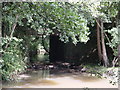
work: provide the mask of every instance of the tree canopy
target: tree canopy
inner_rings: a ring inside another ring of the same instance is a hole
[[[86,19],[84,14],[79,12],[84,12],[79,10],[79,6],[77,5],[71,4],[67,2],[57,3],[59,2],[52,3],[54,2],[50,2],[42,3],[44,2],[38,3],[35,2],[31,3],[26,3],[21,2],[17,3],[5,3],[3,7],[3,19],[4,21],[9,23],[11,31],[15,23],[17,23],[22,26],[26,25],[42,34],[45,33],[45,35],[48,35],[52,33],[59,34],[60,36],[60,40],[66,42],[70,41],[69,40],[69,36],[71,38],[74,44],[78,44],[76,43],[80,41],[83,42],[87,42],[89,39],[88,34],[89,36],[89,29],[87,26],[87,19]],[[24,19],[26,19],[26,24],[24,20]],[[19,8],[16,8],[17,7]],[[82,8],[81,9],[82,11]]]
[[[119,38],[118,40],[119,35],[118,31],[119,21],[120,6],[120,2],[102,2],[95,0],[90,0],[89,2],[85,0],[86,1],[80,0],[80,2],[3,2],[2,5],[2,27],[3,25],[2,32],[2,42],[1,44],[3,49],[1,50],[3,58],[0,61],[1,63],[2,61],[2,70],[0,70],[3,76],[3,79],[8,80],[12,79],[12,75],[17,74],[15,73],[21,72],[26,68],[25,63],[26,65],[26,58],[29,59],[28,57],[28,53],[33,50],[30,49],[32,48],[36,49],[36,47],[39,43],[39,40],[36,34],[42,35],[44,38],[50,35],[54,34],[59,36],[59,39],[65,43],[72,41],[75,45],[79,42],[83,42],[86,43],[89,39],[90,31],[89,26],[95,26],[98,18],[102,21],[106,23],[115,23],[114,27],[113,25],[109,30],[103,30],[109,32],[112,37],[112,39],[107,38],[108,42],[108,44],[113,50],[114,54],[117,58],[117,50],[119,43]],[[23,37],[21,36],[20,38],[20,35],[16,35],[16,33],[20,31],[22,32],[22,29],[18,29],[20,30],[18,31],[17,27],[21,27],[25,28],[25,32],[23,32]],[[24,33],[26,32],[27,33],[32,31],[33,32],[37,32],[34,37],[31,35],[27,37],[24,37]],[[33,41],[37,41],[34,44]],[[102,27],[98,24],[100,28]]]

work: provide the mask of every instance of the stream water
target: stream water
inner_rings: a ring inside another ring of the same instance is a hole
[[[2,87],[5,88],[118,88],[118,85],[113,85],[109,83],[109,80],[105,79],[101,79],[94,76],[90,76],[90,75],[85,73],[77,74],[70,73],[56,74],[50,74],[50,71],[48,70],[38,70],[40,71],[35,71],[29,72],[25,74],[19,75],[18,80],[20,81],[16,82],[8,83],[4,83]]]

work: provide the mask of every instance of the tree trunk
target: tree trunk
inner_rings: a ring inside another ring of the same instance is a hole
[[[98,52],[98,56],[101,63],[102,59],[102,55],[101,49],[101,45],[100,41],[101,43],[100,34],[100,26],[99,19],[95,19],[97,20],[97,44]]]
[[[10,39],[6,45],[5,48],[7,48],[11,42],[12,39],[11,39],[13,36],[13,34],[17,25],[18,16],[16,16],[15,22],[12,27],[12,30],[10,34]]]
[[[102,57],[104,64],[105,67],[108,67],[109,65],[109,61],[107,55],[106,48],[105,44],[104,37],[103,24],[102,19],[101,22],[101,35],[102,47]]]
[[[1,41],[2,38],[2,27],[1,29],[2,25],[2,18],[0,18],[0,51],[2,48],[2,44],[1,46],[2,40]],[[0,3],[0,7],[2,10],[2,3]],[[2,56],[2,55],[1,51],[0,54],[0,60]],[[0,17],[2,17],[2,14],[0,12]]]
[[[120,67],[120,2],[118,3],[119,5],[118,4],[119,8],[119,9],[117,17],[117,22],[118,34],[119,35],[118,38],[119,42],[118,47],[118,64]],[[118,69],[118,86],[119,90],[120,90],[120,69]]]
[[[119,42],[118,49],[118,63],[120,66],[120,9],[118,12],[117,18],[117,22],[118,34],[119,35],[118,38]],[[120,2],[119,3],[120,5]]]

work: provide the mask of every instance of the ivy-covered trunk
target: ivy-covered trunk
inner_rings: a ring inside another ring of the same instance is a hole
[[[38,60],[37,55],[38,55],[37,50],[38,50],[38,46],[39,42],[37,41],[39,41],[39,37],[35,37],[35,39],[34,40],[30,40],[32,41],[30,42],[28,47],[29,51],[28,49],[30,63],[32,63]],[[31,38],[32,38],[32,37],[31,36]]]
[[[32,63],[36,61],[37,61],[37,47],[35,47],[29,50],[29,55],[30,63]]]
[[[47,54],[49,54],[48,44],[46,48],[45,42],[46,43],[44,36],[42,34],[42,45]]]

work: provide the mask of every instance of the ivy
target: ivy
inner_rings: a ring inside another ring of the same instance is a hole
[[[120,29],[113,27],[115,28],[110,29],[112,30],[107,30],[107,32],[111,34],[112,38],[110,42],[108,43],[107,43],[113,50],[115,56],[119,55],[118,54],[118,49],[117,48],[119,44],[119,40],[118,36],[119,38],[118,30]]]
[[[15,80],[14,76],[23,71],[24,71],[24,70],[26,67],[25,63],[24,58],[22,55],[22,51],[20,49],[20,45],[22,40],[20,39],[16,39],[18,38],[14,37],[11,39],[11,43],[10,43],[8,48],[4,50],[2,50],[0,51],[4,54],[2,56],[2,60],[0,60],[0,61],[2,64],[1,63],[0,67],[3,69],[1,70],[0,71],[2,74],[2,80],[8,81],[13,80]],[[5,48],[4,47],[9,40],[9,38],[2,38],[2,43],[3,49]]]

